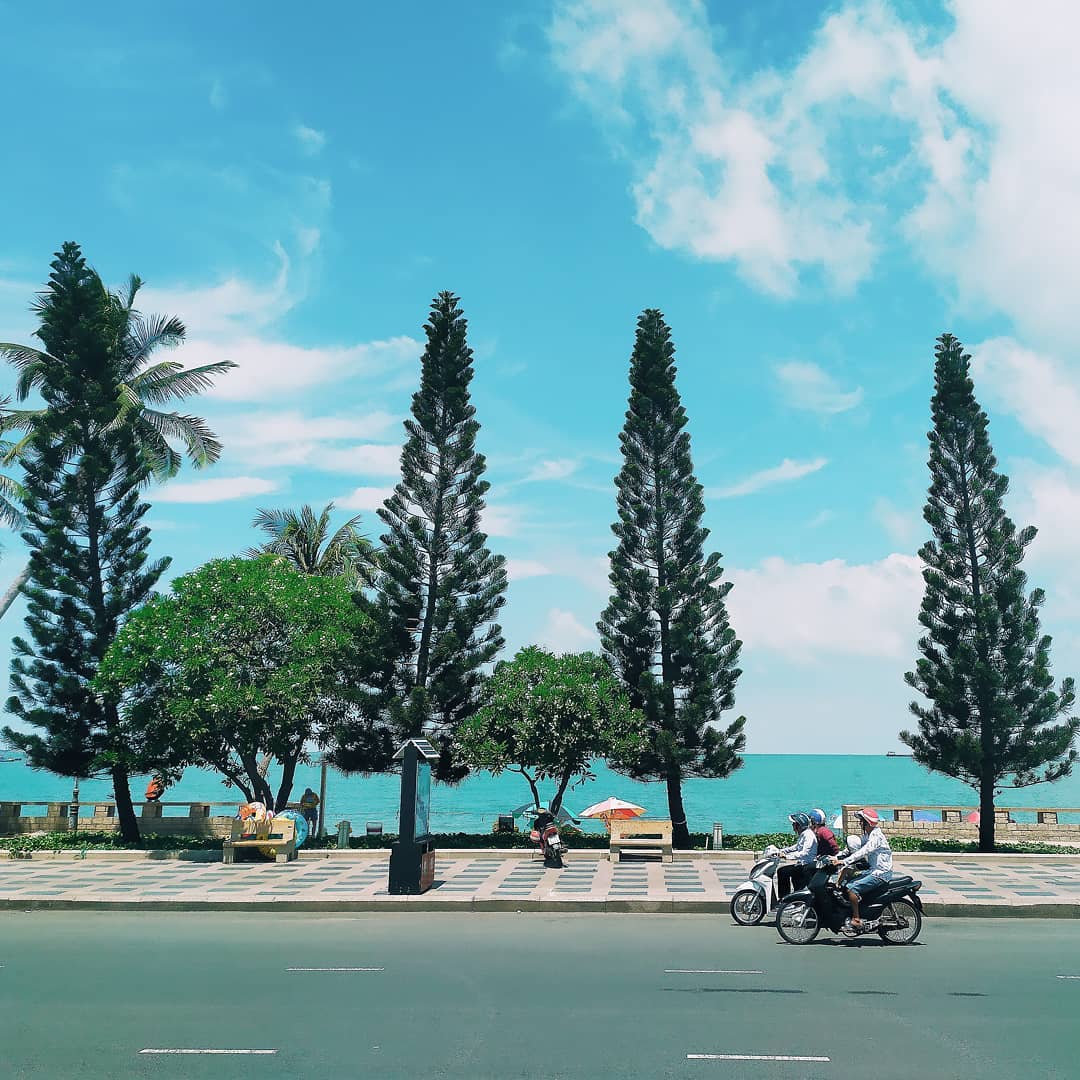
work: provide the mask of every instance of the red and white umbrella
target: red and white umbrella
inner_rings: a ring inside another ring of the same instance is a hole
[[[644,807],[616,798],[609,798],[589,807],[578,815],[582,818],[600,818],[607,824],[613,819],[628,819],[642,816],[646,811]]]

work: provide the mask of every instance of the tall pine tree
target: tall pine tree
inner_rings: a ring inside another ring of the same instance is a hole
[[[378,513],[386,527],[379,559],[380,572],[373,614],[386,642],[386,666],[378,691],[366,697],[366,720],[344,733],[334,759],[345,769],[389,768],[386,752],[400,739],[426,731],[442,753],[435,775],[442,779],[460,779],[465,770],[452,762],[451,741],[458,724],[477,710],[484,666],[493,660],[504,644],[496,616],[503,604],[507,580],[504,557],[490,553],[480,522],[489,483],[483,479],[486,459],[474,449],[479,426],[468,390],[473,377],[473,354],[467,343],[467,324],[455,295],[442,291],[432,303],[421,367],[420,389],[413,397],[401,459],[402,479]],[[381,713],[378,719],[371,717],[372,706]]]
[[[745,718],[741,716],[726,728],[717,726],[723,712],[733,708],[741,645],[729,623],[725,600],[732,584],[721,582],[720,554],[703,554],[708,531],[701,523],[704,512],[703,491],[693,472],[686,414],[675,385],[674,345],[660,310],[645,310],[639,318],[630,368],[631,391],[621,441],[623,465],[616,479],[618,522],[612,526],[619,543],[611,556],[610,579],[614,592],[598,626],[604,649],[627,686],[632,704],[646,714],[649,748],[628,770],[632,777],[666,781],[675,847],[688,848],[691,842],[682,800],[682,780],[687,777],[725,777],[742,765]]]
[[[979,850],[994,850],[994,797],[1002,789],[1052,781],[1069,774],[1078,754],[1071,746],[1080,721],[1068,715],[1075,701],[1073,679],[1065,678],[1056,690],[1050,671],[1050,637],[1040,632],[1039,613],[1045,594],[1038,588],[1027,594],[1027,577],[1019,566],[1037,530],[1030,526],[1018,532],[1002,506],[1010,482],[997,468],[988,433],[988,418],[977,402],[969,369],[970,357],[952,334],[942,334],[937,344],[929,464],[931,482],[924,516],[934,535],[919,551],[926,586],[919,619],[927,633],[920,639],[916,671],[907,673],[906,682],[929,700],[929,706],[915,702],[909,707],[919,721],[919,733],[900,733],[921,764],[966,782],[980,794]]]
[[[31,765],[82,778],[103,770],[111,772],[121,833],[126,841],[137,844],[139,836],[126,770],[115,750],[119,719],[115,704],[100,699],[90,684],[125,615],[146,600],[169,560],[149,561],[149,530],[141,521],[148,507],[138,495],[151,470],[132,424],[117,422],[122,349],[127,317],[73,243],[67,243],[53,262],[49,285],[35,307],[41,321],[37,335],[44,344],[37,386],[46,407],[37,416],[23,457],[27,545],[30,549],[27,626],[32,642],[16,638],[8,710],[38,732],[3,731],[8,742],[25,752]]]

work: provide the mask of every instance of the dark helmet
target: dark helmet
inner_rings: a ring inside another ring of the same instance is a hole
[[[810,819],[805,813],[799,812],[789,816],[789,819],[794,827],[800,832],[810,827]]]

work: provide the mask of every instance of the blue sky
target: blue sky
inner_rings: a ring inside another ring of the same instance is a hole
[[[580,0],[561,2],[321,6],[313,18],[298,18],[295,5],[226,6],[209,16],[177,3],[49,12],[0,1],[9,90],[0,99],[9,163],[0,180],[5,229],[0,254],[0,340],[27,340],[34,327],[26,307],[61,242],[75,238],[107,281],[145,278],[144,310],[178,314],[190,329],[180,360],[234,359],[240,367],[198,404],[227,445],[220,464],[152,492],[155,547],[179,572],[250,546],[255,508],[335,501],[379,534],[374,509],[392,484],[429,301],[442,288],[461,295],[476,356],[475,401],[489,463],[491,547],[508,556],[512,581],[503,624],[510,648],[538,640],[560,649],[596,647],[595,621],[604,604],[628,360],[639,310],[659,306],[671,324],[711,535],[735,584],[729,606],[745,652],[738,697],[752,751],[886,751],[908,719],[903,672],[913,665],[934,337],[948,329],[969,346],[1000,461],[1013,478],[1010,513],[1041,528],[1027,567],[1049,594],[1044,613],[1059,676],[1080,669],[1080,583],[1071,544],[1080,520],[1080,314],[1074,298],[1080,260],[1080,152],[1071,133],[1080,80],[1070,49],[1080,18],[1068,2],[1038,18],[1011,2],[803,4]],[[13,578],[24,556],[19,540],[4,538],[0,586]],[[9,612],[0,666],[22,614]]]

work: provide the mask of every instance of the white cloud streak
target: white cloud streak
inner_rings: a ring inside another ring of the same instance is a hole
[[[800,479],[823,469],[828,463],[828,458],[820,457],[807,461],[800,461],[785,459],[777,466],[754,473],[733,486],[722,488],[711,489],[706,493],[710,497],[727,498],[748,495],[776,485]]]
[[[793,407],[825,415],[833,415],[845,412],[857,407],[864,400],[861,386],[849,391],[841,389],[835,378],[813,362],[791,361],[777,366],[776,375],[786,402]]]
[[[206,504],[223,502],[271,493],[279,490],[279,484],[267,479],[250,476],[216,477],[192,481],[171,481],[154,490],[151,499],[155,503]]]
[[[309,156],[315,156],[323,150],[328,139],[324,132],[304,124],[298,124],[293,129],[293,134],[303,153]]]

